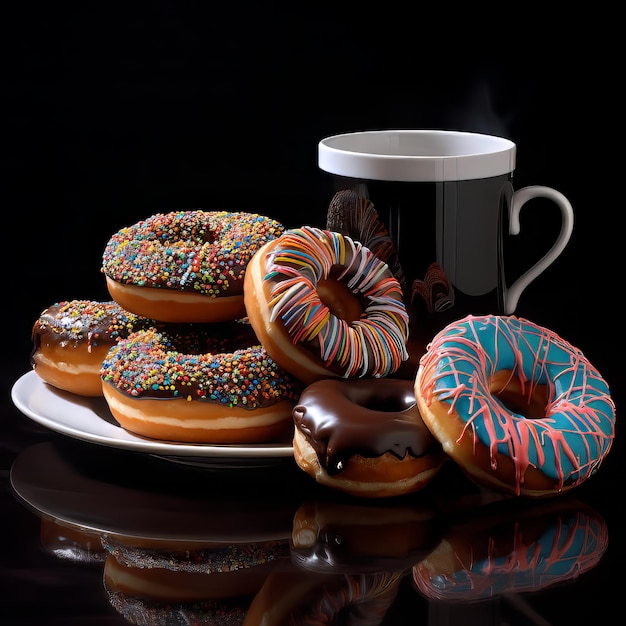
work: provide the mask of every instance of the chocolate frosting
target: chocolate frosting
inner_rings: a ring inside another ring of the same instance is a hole
[[[425,425],[416,404],[413,381],[407,380],[379,378],[375,379],[326,379],[318,381],[306,387],[293,411],[294,423],[316,452],[320,462],[329,475],[336,475],[346,468],[350,458],[356,454],[369,458],[375,458],[389,452],[401,460],[408,454],[415,457],[420,457],[435,451],[439,445]]]

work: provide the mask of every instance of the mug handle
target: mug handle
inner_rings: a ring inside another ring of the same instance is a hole
[[[552,188],[543,186],[528,186],[515,191],[511,199],[509,211],[509,234],[516,235],[520,233],[520,212],[525,203],[534,198],[543,197],[551,200],[556,203],[561,212],[562,221],[560,233],[556,241],[546,254],[507,288],[505,292],[504,305],[505,312],[508,316],[515,311],[521,294],[526,287],[536,278],[562,253],[570,238],[573,230],[574,218],[573,208],[568,200],[564,195]]]

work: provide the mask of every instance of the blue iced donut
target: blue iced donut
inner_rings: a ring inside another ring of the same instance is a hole
[[[524,319],[511,316],[469,316],[447,326],[433,339],[421,360],[415,383],[416,398],[426,425],[442,444],[445,451],[476,481],[487,486],[517,495],[544,496],[564,492],[584,482],[597,470],[611,448],[615,433],[615,407],[607,383],[583,353],[553,332]]]

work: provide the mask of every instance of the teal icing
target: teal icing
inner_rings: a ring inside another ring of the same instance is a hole
[[[525,521],[521,519],[508,536],[506,525],[494,528],[493,532],[478,545],[472,545],[472,562],[451,574],[429,578],[421,568],[414,571],[419,588],[425,587],[438,599],[463,599],[480,600],[511,592],[520,593],[537,591],[575,578],[596,566],[608,547],[608,530],[603,518],[581,511],[573,511],[569,514],[563,514],[551,519],[539,537],[530,543],[524,540]],[[495,553],[491,546],[497,537],[500,546],[505,538],[510,538],[510,550]],[[531,520],[530,524],[536,524],[538,520]]]
[[[529,463],[560,484],[579,484],[595,471],[611,447],[615,428],[615,409],[607,383],[581,352],[554,333],[521,318],[491,316],[479,317],[469,316],[443,330],[431,343],[441,357],[435,367],[433,393],[440,400],[450,403],[483,444],[495,451],[514,459],[520,481]],[[494,374],[502,370],[512,370],[514,376],[522,381],[528,398],[536,385],[548,385],[549,399],[545,416],[531,419],[511,411],[489,391],[489,382]]]

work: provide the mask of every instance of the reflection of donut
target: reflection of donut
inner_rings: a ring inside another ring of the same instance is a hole
[[[11,487],[19,501],[37,514],[55,520],[54,532],[66,533],[66,528],[83,530],[92,539],[97,536],[103,552],[100,566],[104,565],[105,584],[112,605],[132,623],[151,625],[208,623],[227,626],[240,623],[249,604],[270,573],[281,567],[293,568],[289,555],[289,541],[294,513],[301,501],[298,471],[288,472],[282,467],[259,467],[252,471],[214,468],[209,471],[99,446],[84,446],[64,440],[37,444],[24,449],[11,466]]]
[[[317,499],[304,502],[295,514],[291,542],[291,560],[301,568],[322,573],[342,573],[355,574],[386,571],[391,572],[405,571],[430,553],[441,537],[436,528],[434,511],[429,507],[415,504],[378,506]]]
[[[293,411],[294,433],[294,458],[299,467],[321,484],[353,495],[373,498],[403,495],[422,489],[432,480],[446,458],[440,445],[425,426],[416,405],[412,381],[396,379],[349,380],[337,379],[324,379],[311,384],[304,389]]]
[[[277,539],[245,543],[196,541],[168,539],[142,538],[102,532],[101,545],[124,566],[142,569],[167,569],[180,572],[209,574],[243,570],[252,568],[260,564],[276,561],[289,555],[288,542],[284,539]]]
[[[111,347],[121,339],[138,330],[152,326],[154,321],[127,312],[114,302],[102,302],[86,300],[73,300],[55,303],[43,310],[34,324],[32,332],[33,346],[31,361],[34,370],[44,381],[53,386],[76,394],[88,396],[102,396],[102,386],[100,375],[101,364]]]
[[[381,572],[366,574],[322,574],[305,570],[277,568],[268,578],[253,600],[246,614],[243,626],[276,625],[296,625],[351,624],[355,626],[378,626],[383,620],[397,596],[403,574],[398,572]]]
[[[468,317],[447,326],[433,339],[421,360],[415,383],[415,394],[425,423],[442,444],[445,451],[474,479],[485,486],[517,495],[545,496],[566,491],[582,483],[596,471],[612,446],[615,430],[615,407],[606,382],[580,351],[550,331],[523,319],[493,316]]]
[[[258,343],[249,325],[224,322],[220,324],[191,325],[174,328],[150,329],[131,334],[111,349],[102,364],[102,385],[104,396],[114,417],[127,430],[150,438],[186,442],[231,443],[280,441],[290,437],[293,429],[291,411],[299,395],[301,384],[279,368]]]
[[[104,250],[102,268],[111,297],[129,312],[166,322],[212,322],[236,319],[245,315],[243,295],[243,279],[249,260],[263,244],[281,234],[285,228],[278,222],[260,215],[242,212],[208,211],[195,210],[156,214],[131,226],[121,229],[111,237]]]
[[[405,292],[406,288],[406,280],[398,256],[396,248],[386,226],[380,218],[374,205],[370,200],[353,189],[345,189],[337,192],[332,198],[328,208],[326,226],[327,230],[339,232],[361,243],[368,248],[381,260],[387,264]]]
[[[245,275],[244,294],[247,314],[261,342],[268,352],[282,367],[307,384],[325,377],[370,378],[392,375],[407,358],[408,317],[400,285],[387,266],[367,248],[341,234],[307,226],[287,231],[280,237],[268,243],[252,258]]]
[[[132,624],[151,626],[175,624],[209,624],[232,626],[243,623],[245,614],[252,600],[262,587],[276,564],[272,562],[259,564],[254,567],[221,572],[183,571],[172,568],[130,567],[122,564],[112,554],[105,561],[103,576],[104,587],[111,605]]]
[[[413,581],[421,593],[431,599],[451,601],[471,601],[487,599],[500,594],[536,591],[575,578],[597,566],[608,545],[608,530],[605,522],[597,512],[579,503],[559,499],[547,501],[530,508],[511,507],[511,502],[501,503],[492,511],[487,507],[464,520],[450,525],[438,547],[413,568]]]

